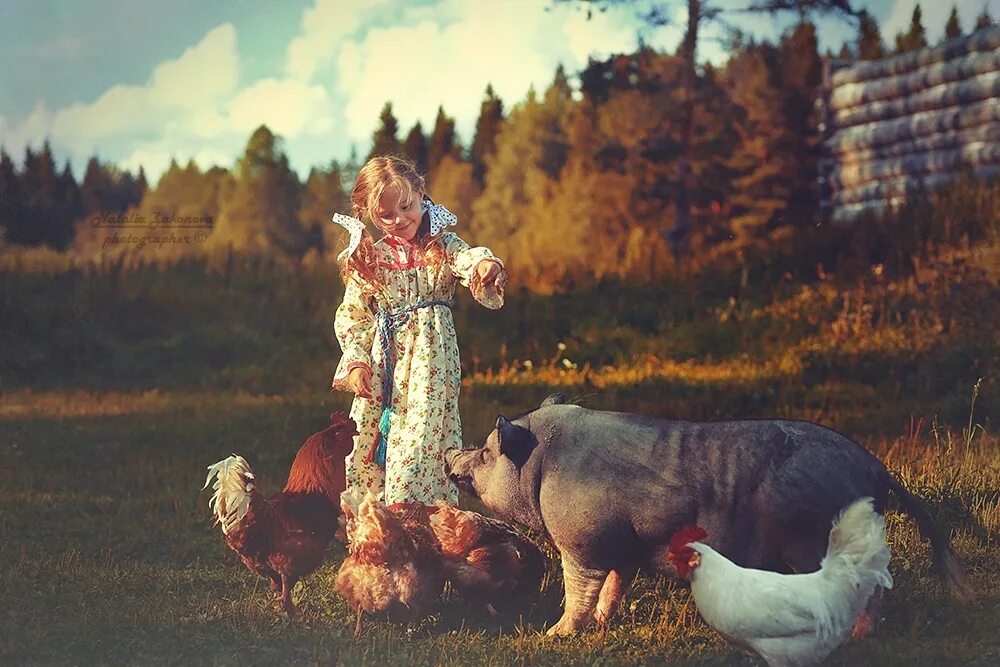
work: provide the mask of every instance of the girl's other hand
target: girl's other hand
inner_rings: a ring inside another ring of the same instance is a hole
[[[357,395],[363,398],[369,399],[373,398],[372,392],[371,371],[364,367],[359,366],[350,371],[346,380],[348,387]]]

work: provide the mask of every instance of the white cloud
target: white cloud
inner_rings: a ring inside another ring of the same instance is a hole
[[[197,45],[186,50],[179,58],[162,63],[154,69],[149,84],[144,86],[120,85],[112,87],[91,104],[75,104],[56,113],[52,128],[53,141],[68,146],[87,144],[95,146],[105,138],[133,133],[156,132],[158,128],[198,109],[214,106],[235,88],[238,68],[235,31],[231,24],[224,24],[209,32]]]
[[[0,143],[15,162],[20,162],[27,146],[40,147],[49,135],[52,122],[52,113],[41,100],[26,118],[19,123],[15,124],[7,120],[0,124]]]
[[[91,100],[52,110],[41,102],[26,119],[0,119],[0,140],[15,157],[28,144],[39,145],[48,136],[58,154],[70,156],[78,170],[93,153],[135,171],[142,164],[153,182],[175,157],[180,163],[194,157],[204,169],[214,164],[230,167],[241,153],[251,132],[263,122],[283,138],[293,165],[303,175],[311,165],[345,157],[352,143],[364,154],[383,104],[391,99],[403,133],[419,118],[429,132],[440,104],[455,118],[463,141],[469,143],[486,84],[491,83],[508,107],[522,100],[530,86],[543,91],[560,62],[572,73],[585,67],[588,56],[601,57],[635,48],[637,20],[631,10],[594,12],[590,20],[571,5],[553,5],[547,0],[440,0],[411,5],[399,0],[318,0],[302,13],[300,34],[289,42],[281,76],[241,83],[241,62],[235,26],[225,23],[211,30],[179,55],[152,68],[146,85],[114,85]],[[669,29],[648,40],[656,47]]]
[[[288,80],[264,79],[239,93],[231,104],[229,118],[233,129],[248,134],[265,122],[271,130],[280,135],[295,136],[303,133],[312,134],[323,134],[331,129],[331,102],[326,90],[322,86],[306,84],[300,81]]]
[[[502,3],[489,0],[445,0],[437,6],[454,19],[449,23],[411,20],[368,30],[362,37],[345,41],[336,61],[341,96],[345,97],[346,130],[351,141],[364,142],[371,136],[384,102],[390,101],[404,131],[418,119],[429,130],[440,103],[456,120],[464,141],[468,143],[486,85],[490,82],[499,96],[509,105],[521,100],[531,85],[540,90],[548,85],[560,61],[572,72],[585,66],[588,55],[600,56],[635,48],[635,31],[622,13],[594,13],[589,22],[584,13],[559,5],[545,12],[546,3],[535,0],[511,0]]]
[[[386,3],[386,0],[316,0],[316,4],[303,12],[301,27],[302,33],[292,41],[287,49],[285,70],[288,77],[309,81],[317,69],[329,63],[339,48],[343,39],[357,31],[361,27],[363,17]]]
[[[148,88],[152,104],[189,109],[198,109],[212,104],[235,90],[238,81],[239,67],[235,27],[227,22],[208,32],[199,44],[186,50],[179,58],[159,65],[154,70],[151,84]]]

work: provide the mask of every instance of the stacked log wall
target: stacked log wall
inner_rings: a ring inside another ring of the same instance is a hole
[[[836,220],[848,220],[867,210],[879,211],[898,204],[923,187],[934,188],[966,172],[984,178],[1000,172],[1000,27],[988,27],[931,48],[851,65],[835,59],[826,63],[822,109],[823,158],[819,169],[823,208]]]

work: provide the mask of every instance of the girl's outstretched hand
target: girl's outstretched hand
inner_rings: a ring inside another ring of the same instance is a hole
[[[482,285],[487,286],[493,286],[495,281],[499,276],[501,272],[501,266],[498,262],[490,260],[484,260],[479,262],[476,268]]]
[[[357,395],[363,398],[372,399],[372,392],[371,371],[364,367],[359,366],[351,370],[347,376],[346,383],[351,390]]]

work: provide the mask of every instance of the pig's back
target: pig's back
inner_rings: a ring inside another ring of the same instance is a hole
[[[531,428],[546,447],[541,473],[540,505],[546,522],[569,522],[599,530],[618,525],[612,532],[630,531],[643,541],[661,541],[685,522],[711,523],[719,538],[752,515],[768,514],[769,507],[812,508],[820,515],[830,515],[849,500],[862,495],[877,495],[880,464],[862,448],[839,433],[809,422],[785,420],[756,420],[717,422],[689,422],[665,420],[624,413],[595,411],[572,405],[556,405],[539,409],[531,414]]]

